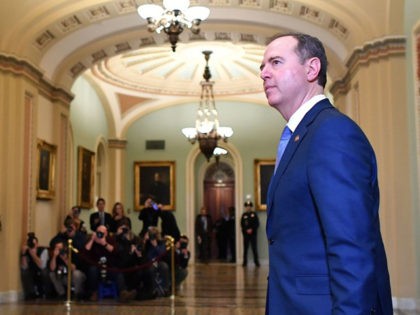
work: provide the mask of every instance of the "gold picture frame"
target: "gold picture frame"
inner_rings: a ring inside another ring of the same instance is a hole
[[[43,140],[38,139],[37,144],[37,163],[38,167],[36,187],[37,193],[37,199],[53,199],[55,195],[55,170],[56,158],[57,146],[50,144]]]
[[[145,200],[149,197],[151,197],[158,203],[163,205],[162,210],[175,210],[175,161],[136,161],[134,164],[134,208],[137,212],[143,209]]]
[[[254,179],[255,201],[257,210],[265,211],[267,209],[266,198],[267,200],[268,187],[270,183],[271,178],[274,172],[275,163],[275,159],[254,159]]]
[[[78,146],[78,166],[77,197],[77,201],[80,206],[85,209],[91,209],[95,203],[93,202],[94,196],[94,181],[95,153],[81,146]]]

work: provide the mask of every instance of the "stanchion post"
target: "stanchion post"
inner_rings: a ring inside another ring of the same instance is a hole
[[[67,299],[65,303],[67,309],[70,309],[71,301],[71,292],[72,280],[71,282],[72,276],[72,254],[73,250],[76,254],[78,251],[78,250],[72,246],[72,239],[68,239],[68,253],[67,272]]]
[[[166,241],[166,249],[171,251],[171,297],[169,298],[174,299],[175,297],[175,247],[174,238],[168,235],[166,237],[165,235]]]
[[[174,238],[171,238],[171,275],[172,283],[171,288],[172,292],[171,299],[174,299],[175,297],[175,286],[176,288],[175,281],[175,249]]]

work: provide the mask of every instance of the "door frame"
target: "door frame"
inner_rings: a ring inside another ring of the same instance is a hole
[[[186,160],[185,188],[186,212],[186,232],[190,239],[189,249],[191,253],[191,263],[194,263],[196,255],[195,250],[196,246],[195,235],[195,218],[199,205],[195,197],[197,194],[197,188],[195,184],[196,174],[194,174],[195,164],[198,157],[201,153],[198,147],[196,146],[189,153]],[[235,174],[235,218],[236,264],[242,264],[243,245],[241,241],[240,226],[239,218],[242,212],[243,188],[243,162],[239,152],[231,143],[222,143],[224,144],[219,146],[227,150],[228,150],[232,157],[232,164],[230,164]],[[203,164],[198,172],[198,182],[203,183],[205,172],[207,165]],[[202,195],[202,190],[198,192]]]

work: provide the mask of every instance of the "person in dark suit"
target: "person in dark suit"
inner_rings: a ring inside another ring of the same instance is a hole
[[[143,237],[151,226],[153,227],[157,227],[158,223],[160,209],[157,203],[151,198],[147,198],[144,204],[144,208],[141,211],[138,216],[138,219],[143,222],[143,225],[140,234]]]
[[[114,221],[110,213],[105,212],[105,206],[106,204],[104,198],[98,198],[96,204],[98,211],[91,214],[90,217],[90,229],[94,232],[95,232],[98,226],[103,225],[110,231],[114,230]]]
[[[213,225],[211,216],[207,213],[207,209],[203,206],[200,210],[200,212],[197,216],[195,222],[195,230],[196,236],[199,252],[199,259],[203,262],[207,263],[211,257],[211,240]]]
[[[175,215],[170,211],[161,210],[162,204],[159,204],[160,211],[159,212],[159,216],[161,219],[161,233],[163,238],[166,236],[170,236],[174,238],[175,242],[178,241],[181,235],[176,219]]]
[[[355,122],[334,108],[324,94],[327,66],[326,54],[322,44],[317,38],[304,34],[286,34],[276,36],[267,46],[260,69],[268,104],[280,112],[286,122],[291,134],[290,139],[284,135],[279,143],[286,142],[284,153],[278,152],[277,165],[269,186],[267,198],[267,220],[266,231],[269,243],[269,270],[266,314],[298,314],[302,315],[317,314],[371,314],[392,315],[393,311],[389,276],[385,251],[381,236],[379,220],[379,195],[376,158],[373,149],[365,135]]]

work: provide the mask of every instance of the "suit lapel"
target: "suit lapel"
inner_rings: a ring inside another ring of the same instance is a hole
[[[324,99],[316,104],[304,117],[297,127],[289,141],[286,147],[277,169],[275,173],[272,177],[269,186],[267,197],[267,204],[268,216],[272,205],[273,196],[280,179],[286,169],[297,149],[307,133],[310,125],[321,111],[332,106],[328,99]]]

